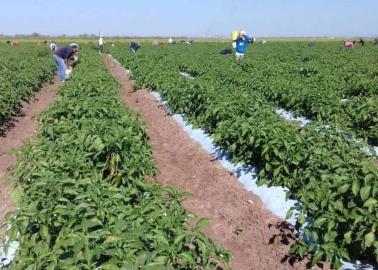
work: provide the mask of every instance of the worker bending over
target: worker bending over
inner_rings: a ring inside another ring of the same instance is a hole
[[[219,55],[224,56],[230,56],[233,52],[232,48],[226,48],[222,50],[219,52]]]
[[[128,45],[130,50],[136,54],[137,50],[141,47],[140,46],[138,43],[134,42],[130,42]]]
[[[347,48],[354,48],[355,46],[355,41],[347,40],[349,41],[345,41],[344,43],[344,47]]]
[[[56,49],[54,52],[54,58],[57,69],[60,79],[61,82],[65,82],[67,79],[66,64],[67,60],[73,56],[79,49],[78,45],[74,43],[64,47]]]
[[[249,44],[254,42],[254,39],[253,39],[248,36],[247,35],[245,31],[241,31],[240,34],[236,40],[234,46],[236,50],[236,59],[239,60],[243,59],[246,52],[247,48]]]
[[[6,43],[13,47],[18,45],[18,42],[14,40],[10,41],[8,40]]]

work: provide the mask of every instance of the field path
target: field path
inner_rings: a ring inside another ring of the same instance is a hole
[[[257,196],[248,191],[239,183],[238,179],[223,168],[219,162],[213,159],[198,143],[194,142],[164,109],[146,89],[133,92],[133,83],[121,67],[109,56],[104,56],[104,62],[112,74],[121,84],[120,98],[130,109],[141,114],[146,125],[149,138],[160,174],[157,178],[157,182],[177,187],[183,191],[189,192],[193,195],[183,202],[184,207],[199,217],[206,217],[211,219],[211,225],[204,231],[208,235],[219,242],[227,249],[232,251],[234,255],[231,265],[234,270],[265,269],[269,270],[280,269],[306,269],[306,262],[295,263],[292,267],[288,261],[283,261],[289,249],[289,245],[280,235],[281,231],[276,225],[283,222],[266,208]],[[291,234],[289,230],[283,229],[287,233]],[[235,233],[239,227],[240,233]],[[291,239],[286,239],[291,243]]]
[[[0,138],[0,223],[2,222],[6,213],[14,210],[15,206],[10,197],[12,192],[12,187],[11,187],[5,183],[6,170],[17,162],[16,157],[9,153],[12,149],[16,149],[23,145],[24,141],[35,135],[37,128],[37,123],[35,116],[46,108],[53,101],[60,83],[57,77],[54,77],[54,84],[47,83],[36,93],[35,98],[28,102],[23,102],[20,115],[11,119],[11,120],[6,123],[6,131]]]

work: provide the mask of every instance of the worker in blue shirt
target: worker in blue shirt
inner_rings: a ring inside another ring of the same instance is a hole
[[[248,36],[247,35],[245,31],[241,31],[239,36],[236,41],[234,45],[236,52],[236,59],[239,60],[243,59],[246,52],[247,48],[249,44],[254,42],[254,40]]]

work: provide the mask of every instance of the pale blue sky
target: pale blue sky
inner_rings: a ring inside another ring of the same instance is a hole
[[[378,0],[175,0],[101,0],[83,0],[79,1],[69,0],[0,0],[1,13],[0,34],[29,34],[33,32],[52,35],[69,34],[96,33],[100,31],[107,35],[136,35],[141,36],[152,35],[219,36],[228,36],[233,29],[245,29],[253,36],[378,36]]]

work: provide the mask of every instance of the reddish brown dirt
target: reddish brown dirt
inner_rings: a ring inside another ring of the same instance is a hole
[[[142,115],[148,130],[150,141],[160,174],[156,181],[177,187],[183,191],[189,192],[193,195],[183,202],[184,207],[199,217],[206,217],[211,219],[211,225],[204,231],[211,237],[217,241],[234,254],[234,258],[231,263],[232,268],[236,270],[265,269],[306,269],[306,262],[304,261],[291,265],[285,258],[290,246],[282,237],[282,233],[276,225],[283,222],[266,208],[257,196],[248,191],[238,182],[237,178],[227,171],[184,132],[174,119],[168,115],[152,96],[145,90],[133,91],[133,83],[118,64],[113,61],[110,56],[105,56],[104,62],[112,74],[121,84],[120,98],[128,107]],[[242,228],[242,232],[238,235],[234,232],[238,228]],[[288,229],[282,229],[287,234],[292,235]],[[289,238],[289,243],[294,242]]]
[[[16,163],[16,157],[10,154],[10,150],[19,148],[24,142],[35,134],[37,127],[37,122],[35,118],[36,115],[47,107],[53,100],[60,84],[58,78],[55,76],[53,84],[45,84],[36,94],[35,98],[29,102],[23,102],[21,112],[19,116],[13,118],[6,123],[6,131],[0,138],[0,224],[3,220],[5,215],[9,212],[14,210],[15,206],[10,198],[12,191],[12,187],[6,184],[5,181],[6,172],[8,168]]]

